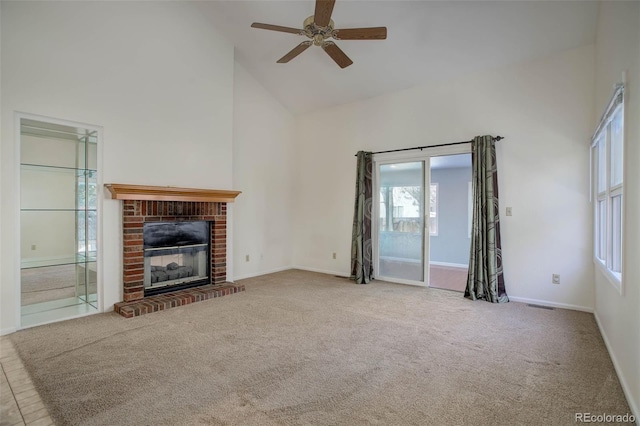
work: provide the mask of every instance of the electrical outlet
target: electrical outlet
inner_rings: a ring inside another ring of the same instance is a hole
[[[506,216],[512,216],[512,207],[506,207]]]
[[[552,283],[555,284],[560,284],[560,275],[558,274],[552,274]]]
[[[250,261],[250,256],[248,253],[245,257],[245,261],[248,262]]]
[[[337,258],[337,256],[336,252],[333,252],[332,254],[332,258],[335,259]]]
[[[36,250],[36,244],[32,244],[31,246],[31,250]]]

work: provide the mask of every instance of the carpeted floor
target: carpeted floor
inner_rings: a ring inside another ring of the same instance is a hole
[[[107,313],[25,330],[9,335],[57,425],[97,425],[227,425],[338,424],[431,425],[465,424],[482,425],[572,425],[575,412],[623,414],[630,411],[592,315],[576,311],[540,309],[513,302],[501,305],[466,300],[458,293],[377,282],[358,286],[345,279],[302,271],[288,271],[242,281],[246,292],[130,319]]]

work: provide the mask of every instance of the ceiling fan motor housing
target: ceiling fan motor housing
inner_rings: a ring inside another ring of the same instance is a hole
[[[304,35],[313,40],[313,44],[317,46],[321,46],[326,38],[332,37],[334,33],[334,21],[330,20],[329,24],[325,27],[321,27],[317,25],[314,21],[314,16],[310,16],[304,20],[303,25],[303,29]]]

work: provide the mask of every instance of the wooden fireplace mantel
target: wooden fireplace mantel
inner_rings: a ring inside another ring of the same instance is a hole
[[[141,200],[164,201],[212,202],[222,202],[229,203],[234,202],[235,198],[242,192],[238,191],[185,188],[167,186],[165,187],[123,184],[105,184],[105,187],[109,190],[112,195],[112,199],[125,200]]]

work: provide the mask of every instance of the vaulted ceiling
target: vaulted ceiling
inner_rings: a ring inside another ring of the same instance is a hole
[[[335,41],[353,61],[353,65],[340,69],[321,48],[313,46],[287,64],[276,64],[277,60],[306,38],[297,35],[250,28],[252,21],[301,28],[303,20],[314,13],[314,1],[234,1],[205,2],[198,4],[202,12],[235,47],[237,60],[292,113],[296,114],[359,100],[424,83],[444,81],[472,73],[485,71],[593,43],[595,38],[598,3],[594,1],[556,1],[552,0],[520,1],[403,1],[337,0],[332,17],[337,28],[387,26],[388,39],[380,41]]]

